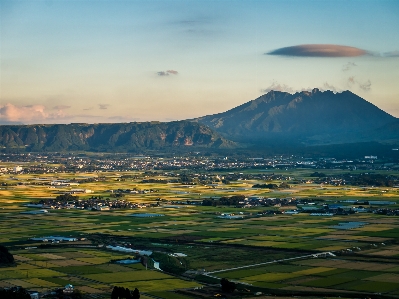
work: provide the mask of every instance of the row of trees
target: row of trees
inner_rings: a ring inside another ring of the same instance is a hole
[[[362,186],[370,186],[387,187],[391,187],[398,183],[399,179],[397,176],[368,173],[354,174],[347,173],[339,176],[334,176],[343,179],[346,181],[350,182],[351,185]],[[324,178],[328,178],[325,173],[313,172],[315,173],[310,174],[310,177]]]
[[[12,288],[7,288],[9,289],[1,288],[0,289],[0,298],[3,299],[31,299],[31,297],[27,290],[21,287],[14,287]]]
[[[236,284],[233,282],[232,282],[225,278],[222,278],[220,282],[222,290],[222,292],[226,292],[228,293],[233,292],[236,288]]]
[[[158,252],[153,252],[151,256],[152,258],[158,262],[159,262],[159,267],[164,271],[178,275],[179,275],[183,274],[186,270],[188,265],[188,261],[184,258],[177,258],[164,253]]]
[[[285,189],[290,188],[290,185],[288,183],[284,182],[283,182],[279,185],[271,183],[267,184],[256,184],[251,187],[253,188],[259,188],[276,189]]]
[[[58,195],[56,198],[57,201],[62,202],[74,201],[79,199],[79,197],[78,196],[74,196],[70,194],[61,194],[63,195]]]
[[[234,206],[243,205],[239,203],[242,202],[245,200],[245,196],[243,195],[234,195],[236,196],[226,197],[222,197],[219,199],[204,199],[202,203],[202,206],[222,206],[220,205],[227,206]]]
[[[369,186],[388,187],[392,187],[399,182],[398,178],[394,176],[389,176],[378,174],[360,174],[360,175],[347,178],[351,183],[352,185],[363,186]]]
[[[140,293],[138,289],[136,288],[132,291],[129,290],[129,288],[127,288],[115,286],[111,294],[111,299],[139,299],[140,297]]]

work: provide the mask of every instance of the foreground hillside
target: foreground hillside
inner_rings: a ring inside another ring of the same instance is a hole
[[[157,149],[187,147],[200,147],[223,148],[234,147],[234,143],[225,139],[208,127],[201,124],[185,121],[177,121],[166,123],[154,122],[132,123],[100,124],[68,124],[46,125],[36,125],[0,126],[0,145],[4,148],[25,148],[31,151],[38,151],[42,150],[49,151],[78,150],[103,151],[112,151],[116,150],[129,151],[148,149]]]
[[[228,138],[243,141],[254,141],[274,138],[311,143],[341,143],[357,141],[372,141],[398,139],[399,135],[394,124],[397,119],[365,100],[349,91],[334,93],[330,91],[323,92],[314,88],[311,92],[305,91],[293,94],[276,91],[272,91],[262,96],[223,113],[201,117],[195,120],[211,127]]]

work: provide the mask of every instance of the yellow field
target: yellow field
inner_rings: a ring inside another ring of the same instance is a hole
[[[315,267],[317,268],[306,269],[308,270],[303,270],[295,272],[293,272],[293,274],[302,275],[311,275],[319,273],[329,271],[334,270],[337,268],[321,267]]]
[[[26,282],[33,284],[40,287],[46,287],[50,288],[54,287],[58,287],[59,285],[46,281],[42,279],[36,278],[32,278],[30,279],[25,279]]]

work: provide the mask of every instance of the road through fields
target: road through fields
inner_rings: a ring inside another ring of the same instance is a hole
[[[232,268],[203,273],[203,275],[205,275],[211,277],[215,277],[209,274],[212,274],[224,272],[225,272],[242,269],[245,268],[249,268],[263,265],[276,263],[281,262],[295,260],[295,259],[312,258],[310,257],[316,258],[320,256],[336,256],[331,252],[321,252],[323,253],[312,254],[301,256],[296,257],[288,258],[266,262],[248,265]]]

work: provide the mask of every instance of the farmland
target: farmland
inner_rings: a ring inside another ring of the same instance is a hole
[[[188,290],[227,278],[234,281],[244,289],[287,295],[303,292],[322,292],[341,295],[378,293],[399,298],[399,217],[385,213],[399,208],[399,188],[386,186],[382,187],[323,184],[315,182],[312,169],[247,170],[233,173],[229,171],[189,171],[185,170],[165,171],[115,171],[28,173],[4,174],[0,176],[0,244],[5,245],[14,256],[16,262],[14,266],[0,268],[0,287],[20,286],[41,292],[71,284],[88,296],[109,298],[113,286],[137,288],[143,293],[161,298],[190,298],[196,294],[183,293],[173,294],[174,289]],[[25,214],[40,209],[26,204],[45,203],[76,188],[92,191],[73,193],[77,200],[93,199],[94,203],[90,208],[46,208],[47,213]],[[112,261],[136,257],[136,250],[151,250],[155,262],[160,261],[161,270],[167,263],[170,271],[156,271],[152,258],[148,260],[147,267],[141,263],[126,265],[116,264]],[[204,199],[228,198],[232,196],[265,200],[236,205],[201,205]],[[100,210],[95,199],[106,198],[111,202],[122,200],[135,206]],[[324,208],[327,204],[339,211],[314,216],[300,208]],[[51,181],[65,181],[78,183],[80,187],[51,185]],[[289,187],[273,188],[253,188],[254,185],[266,183]],[[135,249],[131,252],[121,252],[110,250],[109,245]],[[339,176],[344,171],[328,168],[324,172],[329,176]],[[51,241],[50,236],[76,238],[78,241]],[[369,211],[353,212],[360,206],[367,206]],[[393,170],[385,171],[391,177],[399,174]],[[29,240],[35,238],[47,238],[45,242]],[[205,176],[209,183],[200,183]],[[291,214],[285,212],[296,210],[300,212]],[[377,170],[377,174],[384,174],[384,170]]]

